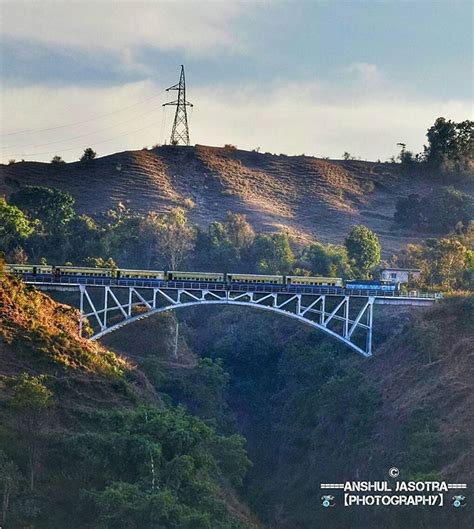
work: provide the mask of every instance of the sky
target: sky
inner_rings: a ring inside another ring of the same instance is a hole
[[[230,1],[54,0],[0,0],[0,69],[1,85],[0,114],[0,161],[7,163],[9,159],[48,161],[57,154],[67,161],[78,160],[84,148],[91,146],[99,156],[169,142],[174,108],[161,106],[177,93],[165,93],[166,88],[178,82],[180,65],[185,64],[187,98],[194,105],[189,115],[191,144],[217,145],[232,144],[239,148],[294,155],[303,154],[340,159],[345,151],[361,159],[385,160],[398,152],[397,142],[404,142],[414,153],[422,150],[427,129],[439,115],[455,121],[473,119],[473,3],[469,1],[395,0]]]

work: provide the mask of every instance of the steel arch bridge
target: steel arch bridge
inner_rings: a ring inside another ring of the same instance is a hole
[[[322,331],[365,357],[372,357],[373,312],[375,304],[424,305],[435,303],[437,297],[433,294],[419,294],[415,296],[404,296],[387,293],[346,293],[334,288],[297,288],[293,291],[269,285],[236,285],[232,287],[208,283],[161,282],[159,286],[149,281],[124,280],[118,281],[88,278],[74,279],[63,278],[59,281],[43,282],[32,279],[25,281],[43,290],[79,291],[79,331],[82,336],[85,321],[90,322],[95,332],[89,339],[96,340],[129,324],[165,311],[201,305],[207,306],[222,305],[250,307],[286,316]]]

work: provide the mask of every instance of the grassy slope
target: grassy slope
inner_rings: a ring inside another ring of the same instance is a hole
[[[0,352],[2,377],[15,377],[24,372],[47,375],[54,386],[69,393],[68,398],[59,404],[64,406],[131,405],[138,397],[155,403],[159,401],[142,375],[126,360],[103,348],[100,344],[88,341],[78,336],[78,310],[56,303],[47,296],[30,287],[26,287],[18,280],[3,275],[0,279]],[[82,398],[75,399],[74,394]]]
[[[187,206],[190,198],[196,206],[188,212],[192,222],[202,225],[223,217],[227,210],[245,213],[258,231],[286,230],[299,241],[306,242],[316,238],[325,242],[341,242],[352,224],[363,223],[376,231],[382,239],[385,251],[389,253],[409,241],[417,240],[424,234],[414,233],[397,234],[391,231],[393,210],[396,198],[411,193],[427,194],[433,186],[442,185],[428,175],[403,173],[398,165],[368,162],[323,160],[307,156],[282,156],[204,146],[174,148],[162,147],[153,150],[129,151],[108,156],[85,163],[53,164],[26,162],[0,167],[0,194],[8,195],[22,185],[47,185],[69,191],[75,196],[79,211],[95,214],[113,206],[120,201],[132,209],[163,211],[177,205]]]

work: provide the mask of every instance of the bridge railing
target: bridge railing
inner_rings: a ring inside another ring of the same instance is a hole
[[[131,287],[140,288],[164,288],[190,290],[203,290],[243,292],[264,293],[291,293],[341,296],[390,298],[439,299],[443,297],[441,293],[412,291],[408,292],[394,291],[347,289],[309,286],[282,286],[258,284],[227,284],[207,282],[188,282],[134,279],[126,279],[82,277],[72,277],[62,276],[52,280],[50,276],[25,274],[24,278],[29,283],[39,283],[55,285],[74,285]]]

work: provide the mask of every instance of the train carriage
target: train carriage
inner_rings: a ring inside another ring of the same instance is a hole
[[[223,273],[213,273],[195,272],[173,271],[168,271],[166,275],[169,281],[185,281],[208,282],[219,282],[223,283],[225,279]]]
[[[142,270],[122,269],[116,269],[116,275],[117,279],[125,279],[129,278],[136,279],[134,278],[146,279],[150,279],[165,280],[165,271]]]
[[[58,266],[53,268],[54,275],[59,276],[74,276],[97,277],[114,277],[115,273],[114,268],[99,268],[77,267],[67,265],[63,266]]]
[[[286,284],[290,285],[313,286],[324,286],[341,287],[342,289],[343,283],[342,278],[330,277],[317,276],[313,277],[305,276],[286,276]]]
[[[24,274],[43,275],[52,274],[52,266],[50,265],[30,264],[32,265],[22,264],[6,264],[6,271],[11,273],[18,274]]]
[[[281,275],[274,275],[252,274],[242,274],[226,273],[227,283],[241,283],[264,284],[284,284],[284,277]]]

